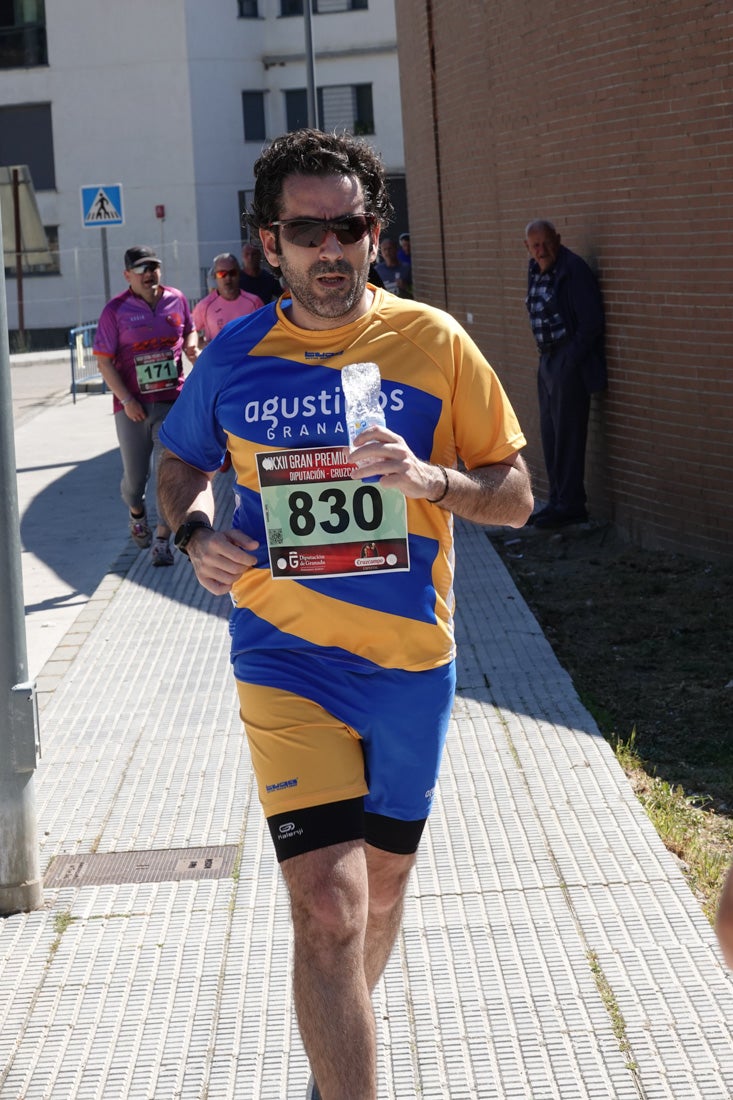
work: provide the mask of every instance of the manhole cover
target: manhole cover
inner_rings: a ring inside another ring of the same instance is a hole
[[[177,881],[188,879],[216,879],[229,877],[233,869],[237,852],[236,845],[197,848],[61,855],[54,858],[44,878],[44,885],[48,887],[89,886],[93,885]]]

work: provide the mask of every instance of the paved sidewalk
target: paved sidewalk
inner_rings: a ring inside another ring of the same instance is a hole
[[[67,650],[49,683],[42,714],[43,757],[35,782],[42,865],[47,874],[44,910],[0,920],[0,1100],[302,1100],[308,1075],[289,996],[290,942],[287,903],[260,813],[228,664],[227,601],[205,593],[180,555],[173,569],[153,569],[146,553],[130,552],[122,527],[123,566],[112,564],[51,657]],[[640,1100],[729,1100],[733,1093],[733,981],[723,966],[712,933],[673,858],[666,852],[483,531],[458,523],[458,693],[438,796],[409,893],[403,933],[377,994],[380,1100]],[[46,416],[62,416],[68,438],[79,406],[41,412],[34,420],[37,438],[46,438]]]

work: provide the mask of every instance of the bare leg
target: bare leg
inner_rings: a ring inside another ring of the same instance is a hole
[[[405,884],[415,857],[391,855],[365,846],[362,842],[348,842],[285,860],[282,871],[290,893],[294,936],[294,998],[302,1038],[323,1100],[376,1100],[376,1030],[370,995],[389,957],[399,927]]]
[[[363,967],[364,938],[367,920],[368,890],[364,845],[360,842],[348,842],[294,857],[281,865],[290,892],[294,939],[294,999],[304,1045],[324,1100],[375,1100],[375,1024]]]

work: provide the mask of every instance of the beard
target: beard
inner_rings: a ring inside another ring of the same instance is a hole
[[[305,270],[293,268],[283,255],[279,255],[280,269],[291,294],[303,308],[317,317],[327,319],[338,319],[351,313],[361,300],[365,292],[368,276],[368,265],[359,271],[343,259],[331,264],[319,262]],[[318,276],[337,275],[345,277],[347,283],[331,288],[319,282]]]

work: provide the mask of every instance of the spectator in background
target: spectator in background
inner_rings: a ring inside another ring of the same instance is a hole
[[[102,312],[96,330],[93,349],[102,377],[112,392],[114,417],[123,465],[121,496],[130,511],[130,534],[137,546],[142,549],[152,546],[151,559],[154,566],[173,565],[173,555],[169,545],[170,530],[159,507],[154,540],[146,517],[146,489],[160,452],[158,437],[160,425],[180,393],[183,383],[182,351],[192,363],[198,355],[198,343],[187,300],[180,290],[160,285],[161,264],[153,249],[146,246],[134,246],[125,251],[124,274],[129,288],[109,301]]]
[[[384,285],[380,275],[376,268],[376,263],[372,262],[369,267],[368,280],[371,284],[382,289]]]
[[[215,279],[216,287],[193,308],[193,321],[201,341],[208,344],[228,322],[238,317],[246,315],[263,306],[263,301],[259,296],[239,288],[240,268],[237,258],[231,253],[221,253],[214,258],[209,274]]]
[[[587,520],[584,467],[591,394],[606,389],[607,377],[603,344],[604,312],[600,290],[595,276],[584,260],[562,245],[560,236],[551,222],[541,219],[528,223],[525,232],[525,244],[529,255],[526,305],[534,338],[539,352],[538,383],[541,440],[549,485],[548,505],[529,519],[535,527],[552,529]]]
[[[412,298],[410,266],[399,263],[397,254],[398,250],[396,240],[386,237],[380,243],[381,261],[376,262],[375,267],[382,280],[384,289],[402,298]]]
[[[262,253],[260,247],[252,242],[247,242],[242,249],[243,266],[240,273],[239,282],[240,288],[259,297],[265,305],[279,297],[282,292],[282,288],[278,279],[272,274],[262,268]]]
[[[412,281],[411,256],[411,249],[410,236],[409,232],[404,232],[399,236],[398,243],[399,244],[397,256],[398,260],[406,269],[409,273],[409,297],[414,297]]]

